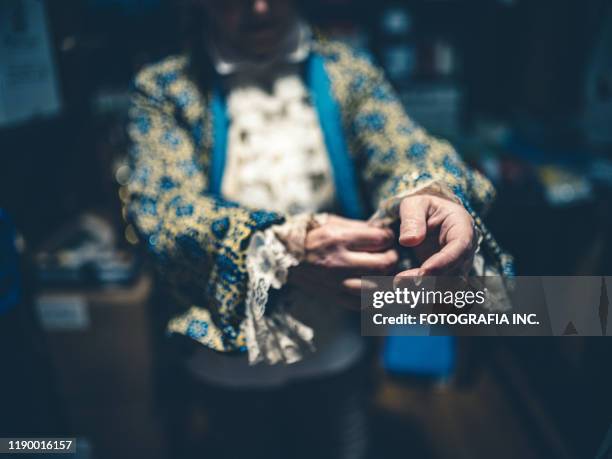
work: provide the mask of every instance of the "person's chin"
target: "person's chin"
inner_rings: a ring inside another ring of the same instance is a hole
[[[280,46],[281,39],[276,30],[266,30],[264,31],[259,31],[248,35],[247,42],[250,53],[259,58],[274,55]]]

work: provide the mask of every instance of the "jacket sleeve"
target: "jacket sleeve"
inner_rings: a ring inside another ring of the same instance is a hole
[[[126,213],[147,249],[155,258],[165,280],[171,283],[174,290],[192,304],[202,305],[209,311],[216,324],[228,338],[235,338],[244,317],[244,302],[247,285],[246,252],[251,234],[283,221],[281,215],[260,210],[251,210],[208,193],[206,172],[196,157],[193,136],[176,118],[174,105],[164,99],[162,91],[153,91],[150,83],[136,77],[129,116],[128,135],[131,143],[130,152],[131,175],[127,187]]]
[[[370,194],[372,206],[376,209],[385,201],[419,189],[430,184],[442,185],[459,200],[473,217],[476,225],[482,233],[485,247],[503,273],[511,274],[513,270],[512,258],[502,252],[480,218],[494,199],[495,191],[490,182],[483,175],[467,166],[452,146],[446,141],[433,137],[409,118],[396,94],[380,70],[363,57],[355,59],[352,81],[348,86],[352,95],[351,112],[348,121],[349,129],[353,134],[353,148],[360,152],[359,158],[362,163],[363,179]]]
[[[467,207],[481,212],[494,200],[495,192],[491,184],[484,176],[468,167],[449,143],[430,135],[407,115],[401,102],[381,71],[361,57],[360,70],[356,72],[351,86],[355,89],[350,129],[354,133],[357,147],[364,157],[363,177],[372,191],[372,203],[375,208],[382,200],[418,187],[424,182],[434,180],[444,182]]]

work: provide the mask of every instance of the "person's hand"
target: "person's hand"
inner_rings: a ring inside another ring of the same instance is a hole
[[[462,275],[468,273],[473,263],[473,258],[477,248],[477,236],[472,218],[463,206],[444,198],[431,195],[416,195],[405,198],[400,205],[400,230],[399,241],[400,245],[413,248],[421,266],[399,273],[398,277],[405,277],[435,275]]]
[[[330,215],[324,224],[308,232],[305,243],[305,261],[291,271],[290,282],[308,290],[313,294],[321,294],[338,299],[343,298],[347,301],[355,302],[354,298],[346,299],[348,293],[360,295],[361,283],[360,276],[389,275],[394,272],[398,259],[397,251],[392,248],[394,244],[394,235],[392,229],[369,226],[365,221],[353,220]]]

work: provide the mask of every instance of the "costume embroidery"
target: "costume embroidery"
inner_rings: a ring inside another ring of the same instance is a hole
[[[190,76],[188,57],[172,57],[144,69],[137,75],[128,131],[132,142],[130,154],[132,174],[127,186],[126,215],[178,296],[176,314],[169,324],[169,331],[186,335],[218,351],[247,350],[243,325],[246,315],[246,295],[249,278],[246,254],[253,234],[284,222],[284,216],[276,212],[250,209],[207,192],[209,168],[213,144],[210,89],[201,89]],[[412,190],[431,180],[443,182],[471,213],[483,236],[481,253],[504,274],[513,274],[513,260],[501,250],[478,216],[493,200],[494,191],[490,183],[480,174],[467,168],[450,144],[432,137],[410,120],[382,73],[365,58],[339,43],[318,39],[313,42],[313,51],[322,57],[333,89],[333,96],[341,111],[345,137],[363,185],[362,194],[368,197],[371,210],[387,198]]]

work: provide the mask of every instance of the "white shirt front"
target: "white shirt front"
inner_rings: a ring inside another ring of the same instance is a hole
[[[334,190],[331,168],[318,117],[299,73],[298,64],[286,64],[267,76],[267,81],[256,80],[240,74],[228,78],[229,91],[227,101],[228,114],[230,120],[226,166],[222,188],[223,196],[254,208],[263,208],[293,215],[305,212],[318,212],[332,209],[334,202]]]

